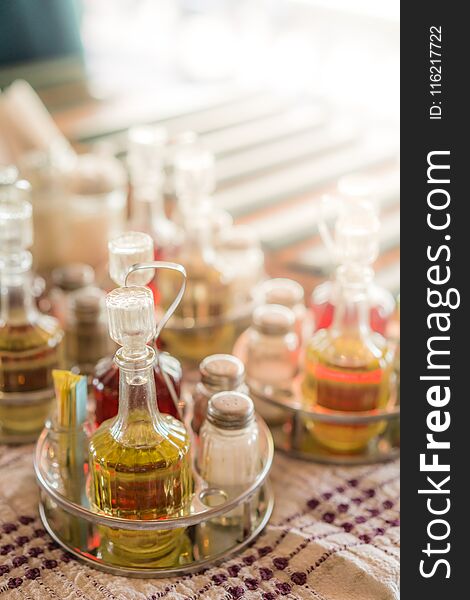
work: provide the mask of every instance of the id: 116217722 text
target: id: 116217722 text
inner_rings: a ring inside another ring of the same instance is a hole
[[[429,32],[429,77],[430,87],[429,89],[432,100],[429,110],[429,118],[432,120],[440,120],[442,117],[442,98],[441,94],[442,90],[442,26],[431,26]]]

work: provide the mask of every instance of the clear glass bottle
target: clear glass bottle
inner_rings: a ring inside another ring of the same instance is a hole
[[[0,173],[0,286],[1,298],[0,321],[0,443],[19,443],[33,441],[40,432],[49,413],[54,396],[52,369],[61,366],[63,333],[56,319],[42,314],[38,311],[32,291],[32,257],[29,251],[33,240],[31,204],[24,198],[29,198],[29,191],[24,182],[17,182],[15,172],[3,169]]]
[[[112,239],[109,243],[109,267],[111,279],[118,285],[123,285],[129,268],[135,263],[153,261],[153,241],[149,235],[138,232],[127,232]],[[118,412],[119,396],[119,371],[111,355],[99,361],[96,366],[93,381],[93,393],[96,405],[95,412],[95,422],[98,426],[105,420],[115,416]],[[158,352],[157,359],[154,363],[154,372],[159,412],[179,418],[179,412],[172,394],[167,384],[168,377],[178,400],[180,396],[181,390],[182,370],[179,361],[168,353]],[[154,271],[149,269],[135,272],[131,275],[130,282],[139,285],[145,285],[154,277]]]
[[[105,292],[95,287],[88,287],[76,291],[69,296],[68,316],[66,320],[65,335],[66,360],[68,368],[75,372],[91,378],[98,361],[113,351],[113,344],[109,337],[105,309]]]
[[[215,354],[207,357],[199,364],[200,380],[197,384],[193,393],[193,408],[194,412],[192,422],[192,427],[195,432],[198,433],[203,422],[206,417],[208,402],[213,395],[222,391],[230,391],[247,392],[249,388],[244,384],[245,368],[241,360],[234,356],[227,354]]]
[[[228,500],[235,498],[254,482],[260,469],[259,434],[253,403],[249,396],[243,393],[226,391],[215,394],[209,401],[206,420],[201,428],[200,437],[200,446],[198,456],[198,467],[200,475],[207,483],[210,488],[222,490]],[[239,507],[230,512],[221,519],[223,524],[232,525],[239,521],[243,513],[243,507]]]
[[[164,181],[163,168],[165,145],[167,138],[167,130],[157,126],[137,126],[130,129],[128,136],[129,144],[127,157],[132,191],[132,208],[131,229],[144,232],[150,235],[154,241],[155,247],[155,260],[161,260],[182,242],[182,233],[179,227],[172,221],[167,218],[164,207],[163,190]]]
[[[122,347],[116,352],[115,360],[120,372],[119,412],[116,417],[104,422],[93,435],[90,441],[91,505],[95,511],[122,518],[138,520],[161,519],[186,515],[189,511],[192,494],[192,480],[190,464],[190,439],[182,423],[169,415],[163,415],[158,411],[154,375],[155,350],[148,345],[155,335],[155,313],[152,293],[147,287],[119,287],[108,294],[106,301],[108,313],[110,337]],[[152,566],[177,560],[183,539],[183,529],[156,532],[123,530],[101,527],[101,551],[112,556],[113,561],[127,566],[140,565]]]
[[[331,235],[325,219],[320,220],[319,227],[322,238],[334,261],[340,265],[349,264],[367,266],[375,261],[379,252],[379,234],[380,224],[366,179],[354,177],[341,179],[338,186],[340,194],[338,212],[334,229],[334,236]],[[339,285],[336,279],[325,281],[313,290],[310,300],[310,304],[314,319],[314,330],[329,328],[333,321]],[[380,334],[385,335],[387,325],[394,311],[395,303],[393,296],[389,291],[372,282],[368,289],[369,299],[369,316],[371,328]]]
[[[332,416],[347,413],[367,412],[386,407],[390,397],[391,374],[393,363],[393,354],[386,341],[381,335],[371,330],[369,319],[368,288],[372,282],[373,270],[367,267],[344,267],[338,270],[339,290],[333,323],[329,329],[321,329],[314,334],[306,349],[305,374],[302,387],[306,406]],[[313,427],[315,437],[319,442],[333,451],[344,452],[361,451],[383,428],[383,422],[361,425],[343,425],[317,421]]]

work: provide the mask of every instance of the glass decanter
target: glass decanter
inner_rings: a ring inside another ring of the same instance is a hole
[[[339,290],[332,327],[328,329],[321,329],[314,334],[306,348],[305,374],[302,386],[304,401],[307,407],[331,416],[349,413],[368,412],[384,408],[390,399],[391,374],[393,366],[393,354],[386,341],[381,335],[371,330],[369,318],[368,289],[372,281],[373,271],[367,267],[350,267],[340,267],[338,274]],[[344,425],[317,421],[312,427],[316,439],[331,450],[342,452],[354,452],[362,450],[373,438],[383,430],[384,423]]]
[[[137,263],[146,263],[153,260],[153,241],[147,234],[136,232],[127,232],[112,239],[109,244],[109,266],[111,279],[118,285],[123,285],[130,267]],[[118,411],[120,389],[119,384],[119,371],[112,357],[108,356],[99,361],[96,366],[93,381],[93,393],[96,405],[95,410],[95,422],[98,426],[105,420],[115,416]],[[182,370],[179,361],[168,353],[158,351],[157,359],[154,363],[154,372],[159,412],[179,418],[178,405],[181,389]],[[153,268],[132,273],[130,280],[133,284],[145,285],[154,277]]]
[[[365,266],[370,265],[377,259],[379,251],[379,235],[380,225],[375,206],[371,198],[371,190],[367,179],[351,177],[340,181],[338,186],[341,196],[336,201],[337,216],[334,227],[334,235],[331,234],[326,222],[325,213],[335,202],[335,198],[324,198],[322,217],[319,223],[319,230],[324,243],[337,265],[354,264]],[[330,327],[333,321],[339,286],[336,277],[317,286],[312,292],[310,303],[314,318],[314,331]],[[388,322],[394,313],[395,303],[392,293],[372,282],[368,289],[369,299],[369,316],[371,328],[384,336]]]
[[[128,164],[132,191],[132,209],[131,228],[136,231],[141,231],[151,235],[155,245],[155,260],[161,260],[177,246],[182,242],[182,233],[179,227],[172,221],[168,219],[165,212],[163,192],[164,180],[164,162],[165,144],[167,140],[167,133],[164,128],[156,126],[136,126],[129,130]]]
[[[192,478],[190,464],[190,439],[182,423],[169,415],[158,412],[154,376],[155,350],[147,344],[155,337],[155,309],[151,291],[147,287],[132,286],[118,288],[109,293],[106,300],[111,338],[121,346],[114,357],[120,374],[119,411],[115,418],[105,421],[91,437],[89,449],[91,481],[90,503],[95,511],[117,517],[136,520],[165,519],[187,515],[192,495]],[[178,558],[184,543],[184,528],[156,532],[116,529],[101,526],[100,531],[101,539],[100,550],[103,555],[112,556],[113,562],[131,566],[138,565],[157,566],[173,564]]]
[[[33,441],[41,431],[48,416],[54,396],[52,370],[61,366],[63,333],[56,319],[42,314],[38,310],[32,290],[32,257],[28,249],[33,245],[32,206],[25,198],[29,197],[29,191],[25,182],[16,182],[16,170],[5,169],[0,171],[0,283],[1,299],[0,322],[0,443],[20,443]]]

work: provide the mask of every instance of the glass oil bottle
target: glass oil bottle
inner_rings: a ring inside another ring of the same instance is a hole
[[[203,156],[194,153],[191,160],[187,159],[182,163],[177,161],[175,167],[175,178],[179,201],[179,209],[183,224],[184,234],[184,241],[182,245],[171,259],[185,267],[188,277],[188,282],[185,294],[168,327],[162,336],[162,344],[172,354],[191,364],[197,364],[207,355],[222,352],[230,352],[235,334],[235,327],[228,318],[233,306],[231,280],[230,275],[224,272],[217,260],[213,240],[214,230],[210,215],[211,202],[208,198],[208,190],[212,189],[213,176],[211,162]],[[160,274],[158,281],[162,308],[166,309],[175,296],[179,281],[177,274],[169,272]]]
[[[129,268],[133,265],[140,262],[145,263],[153,260],[153,241],[147,234],[136,232],[127,232],[112,239],[109,243],[109,266],[111,279],[118,285],[123,285]],[[112,356],[107,356],[99,361],[96,366],[93,379],[93,393],[95,401],[95,422],[98,426],[104,421],[115,416],[118,412],[119,395],[120,391],[119,382],[119,370]],[[154,363],[154,373],[158,405],[160,412],[179,417],[178,405],[181,391],[182,369],[178,360],[166,352],[158,352],[157,359]],[[145,285],[154,277],[154,272],[151,268],[141,271],[137,271],[131,275],[131,284]]]
[[[56,319],[43,315],[38,311],[32,289],[32,277],[31,273],[32,257],[28,249],[32,244],[32,206],[26,199],[29,195],[26,182],[16,182],[16,170],[6,169],[0,171],[0,281],[1,299],[0,322],[0,443],[19,443],[33,441],[41,431],[49,413],[54,396],[52,369],[61,366],[63,333]]]
[[[305,373],[302,388],[306,406],[331,417],[352,413],[369,412],[384,408],[389,401],[391,373],[393,366],[393,354],[384,338],[371,330],[369,320],[368,290],[373,274],[371,268],[344,266],[338,270],[339,289],[333,323],[329,329],[321,329],[314,334],[306,348]],[[340,424],[316,421],[312,428],[316,440],[331,450],[338,452],[358,452],[364,449],[371,440],[383,430],[384,422],[368,424]]]
[[[148,345],[155,335],[155,314],[152,293],[147,287],[120,287],[109,293],[106,301],[108,313],[110,336],[122,347],[116,352],[115,361],[120,373],[119,412],[115,418],[104,422],[90,439],[91,504],[94,510],[109,515],[133,520],[166,519],[187,514],[192,497],[192,480],[189,455],[190,439],[182,423],[168,415],[162,415],[157,408],[154,374],[155,350]],[[184,541],[184,529],[160,531],[123,530],[101,527],[101,552],[111,558],[116,564],[159,566],[174,564],[178,560]]]
[[[351,181],[340,181],[339,186],[340,196],[337,200],[337,216],[334,227],[334,236],[330,232],[324,217],[320,220],[319,227],[322,239],[336,264],[356,264],[365,266],[370,265],[376,260],[379,250],[379,237],[380,222],[366,181],[355,181],[351,177]],[[330,327],[333,321],[336,302],[336,296],[339,285],[336,280],[328,280],[316,287],[311,295],[310,304],[313,314],[315,331]],[[395,303],[393,296],[389,291],[372,282],[369,289],[369,316],[371,328],[384,336],[389,321],[394,313]],[[335,204],[335,198],[324,198],[323,208],[325,212],[329,204]]]

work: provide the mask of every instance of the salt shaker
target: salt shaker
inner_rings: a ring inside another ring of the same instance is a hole
[[[229,501],[238,496],[255,480],[260,470],[259,433],[253,403],[249,396],[239,392],[218,392],[209,400],[206,420],[201,428],[200,437],[200,448],[198,458],[198,466],[201,477],[205,480],[209,488],[221,490]],[[233,524],[243,515],[243,505],[227,514],[224,522]]]
[[[215,354],[207,357],[201,362],[199,368],[201,380],[197,385],[193,394],[194,414],[192,422],[192,428],[197,434],[206,416],[208,401],[214,394],[224,391],[235,391],[246,392],[247,388],[244,382],[245,372],[245,368],[242,361],[237,357],[227,354]]]
[[[261,384],[284,388],[289,386],[298,369],[299,351],[299,340],[295,330],[295,316],[293,311],[283,306],[273,304],[258,307],[253,314],[252,326],[247,330],[246,366],[247,379]]]
[[[255,299],[261,304],[276,304],[287,307],[293,311],[295,316],[295,330],[301,342],[310,336],[311,331],[306,329],[311,328],[311,324],[307,322],[307,310],[305,304],[303,287],[296,281],[286,278],[273,278],[260,283],[255,287],[253,295]]]

